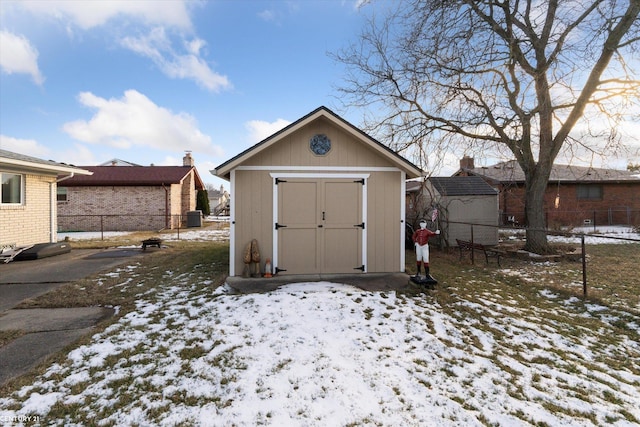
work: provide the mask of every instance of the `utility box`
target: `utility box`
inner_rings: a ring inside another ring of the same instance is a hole
[[[198,210],[194,211],[188,211],[187,214],[187,227],[201,227],[202,225],[202,212],[201,210]]]

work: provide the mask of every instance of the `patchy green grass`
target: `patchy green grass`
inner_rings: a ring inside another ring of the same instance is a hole
[[[125,263],[108,272],[101,272],[73,283],[66,284],[49,293],[25,301],[15,308],[49,308],[94,306],[117,307],[117,315],[105,320],[98,325],[96,333],[119,321],[121,317],[136,309],[136,302],[143,296],[152,298],[167,285],[179,282],[181,277],[187,276],[193,279],[200,290],[209,293],[223,283],[227,274],[229,245],[225,242],[205,242],[177,241],[159,251],[151,252],[141,258],[132,259],[130,263]],[[89,341],[90,337],[85,337],[54,356],[50,357],[38,368],[31,373],[12,381],[0,388],[0,395],[30,382],[50,364],[60,362],[70,350]],[[19,331],[5,331],[0,334],[0,345],[5,345],[24,334]],[[120,240],[114,239],[110,242],[110,246],[124,246],[130,237],[126,236]],[[84,247],[97,247],[103,243],[89,240]],[[176,330],[182,325],[175,325]]]
[[[179,279],[181,275],[195,273],[212,289],[224,282],[228,268],[228,244],[219,242],[208,243],[185,241],[173,242],[163,250],[151,252],[142,258],[132,259],[130,263],[124,263],[110,272],[102,272],[73,283],[64,285],[51,292],[23,302],[16,308],[44,308],[106,306],[120,307],[120,311],[127,312],[132,309],[136,300],[142,295],[155,292],[160,284]]]
[[[47,419],[90,425],[97,417],[114,426],[118,415],[140,411],[149,423],[165,423],[176,408],[186,414],[211,408],[230,417],[244,411],[254,411],[254,424],[272,424],[283,419],[282,407],[263,407],[274,399],[300,403],[285,414],[309,424],[322,424],[321,414],[308,419],[313,403],[338,396],[333,404],[352,399],[341,387],[351,382],[375,395],[372,401],[387,408],[383,417],[357,413],[343,425],[391,425],[380,420],[391,414],[406,414],[405,422],[417,424],[426,403],[434,410],[443,408],[441,422],[451,425],[472,421],[487,425],[498,425],[491,410],[526,424],[552,425],[520,407],[533,405],[550,419],[580,424],[639,423],[638,411],[628,408],[630,396],[640,388],[640,355],[632,343],[640,342],[637,317],[638,295],[633,295],[633,265],[639,263],[640,245],[589,246],[590,297],[582,299],[581,262],[539,264],[505,258],[502,267],[478,259],[475,266],[455,253],[431,251],[431,272],[440,284],[431,292],[416,287],[404,293],[332,292],[321,295],[224,295],[215,290],[224,279],[228,262],[228,244],[181,242],[167,250],[157,251],[129,265],[91,277],[30,302],[30,306],[70,306],[92,304],[119,306],[119,315],[101,325],[93,344],[88,337],[75,346],[72,362],[63,353],[32,374],[10,383],[0,394],[14,399],[3,408],[18,410],[30,394],[60,392],[68,396],[52,405]],[[309,332],[316,324],[308,319],[335,315],[320,332]],[[113,353],[102,356],[89,348],[110,341]],[[83,377],[67,379],[74,366],[91,366]],[[407,272],[415,271],[413,252],[407,251]],[[291,308],[317,297],[300,314]],[[196,415],[179,421],[185,425],[198,424]],[[387,371],[404,373],[385,382]],[[353,339],[350,329],[369,331]],[[616,261],[616,274],[602,266]],[[265,367],[254,380],[256,365]],[[499,413],[505,402],[510,402],[506,412]],[[248,394],[252,405],[242,405]],[[338,360],[336,371],[327,369]],[[608,408],[601,414],[596,407]],[[59,369],[46,369],[58,363]]]

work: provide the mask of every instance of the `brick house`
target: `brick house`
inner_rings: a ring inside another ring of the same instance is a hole
[[[599,168],[562,165],[555,164],[552,169],[545,196],[544,206],[548,227],[563,226],[598,225],[640,225],[640,176],[629,171]],[[501,223],[526,224],[525,209],[525,180],[523,171],[515,160],[500,163],[486,167],[475,167],[473,158],[465,157],[460,161],[460,168],[453,176],[479,176],[499,191],[499,206]]]
[[[92,172],[64,164],[32,157],[0,149],[0,246],[14,244],[18,246],[24,246],[41,243],[57,242],[57,217],[56,194],[58,183],[73,176],[87,175]]]
[[[194,165],[193,159],[189,153],[183,158],[183,166],[88,166],[82,167],[94,173],[90,176],[77,176],[64,182],[64,187],[58,187],[58,226],[61,231],[126,231],[172,229],[185,224],[189,212],[195,210],[197,190],[205,189],[203,183]]]

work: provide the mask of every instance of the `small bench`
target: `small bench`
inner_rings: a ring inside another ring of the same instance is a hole
[[[500,257],[504,255],[504,253],[493,248],[482,244],[458,239],[456,239],[460,253],[460,259],[462,261],[463,251],[466,251],[470,253],[474,250],[480,251],[484,253],[486,263],[489,264],[489,258],[491,257],[496,258],[498,266],[500,266]]]
[[[145,251],[148,245],[149,246],[156,246],[161,249],[162,240],[159,238],[148,238],[150,239],[143,240],[142,243],[142,250]]]

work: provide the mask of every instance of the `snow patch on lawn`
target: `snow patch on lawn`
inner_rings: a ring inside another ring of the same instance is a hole
[[[48,415],[56,405],[75,405],[78,419],[118,425],[166,425],[189,424],[219,426],[288,425],[322,426],[367,425],[399,426],[404,425],[521,425],[536,424],[578,426],[595,424],[632,425],[640,419],[638,400],[640,393],[640,350],[636,335],[627,336],[610,324],[621,314],[590,303],[582,313],[579,298],[563,300],[552,291],[540,291],[545,303],[539,307],[521,308],[514,299],[504,299],[489,292],[474,300],[457,300],[452,313],[427,295],[410,296],[370,292],[338,283],[320,282],[289,285],[265,294],[229,295],[224,286],[207,293],[190,286],[167,286],[155,300],[140,299],[137,308],[69,354],[65,362],[51,366],[43,376],[11,396],[0,399],[0,419],[35,413],[52,425],[83,424],[71,415],[55,420]],[[583,334],[565,334],[557,318],[586,315],[600,316],[599,330],[585,330]],[[626,358],[626,365],[608,366],[607,358]],[[599,341],[598,337],[616,338],[615,342]]]

